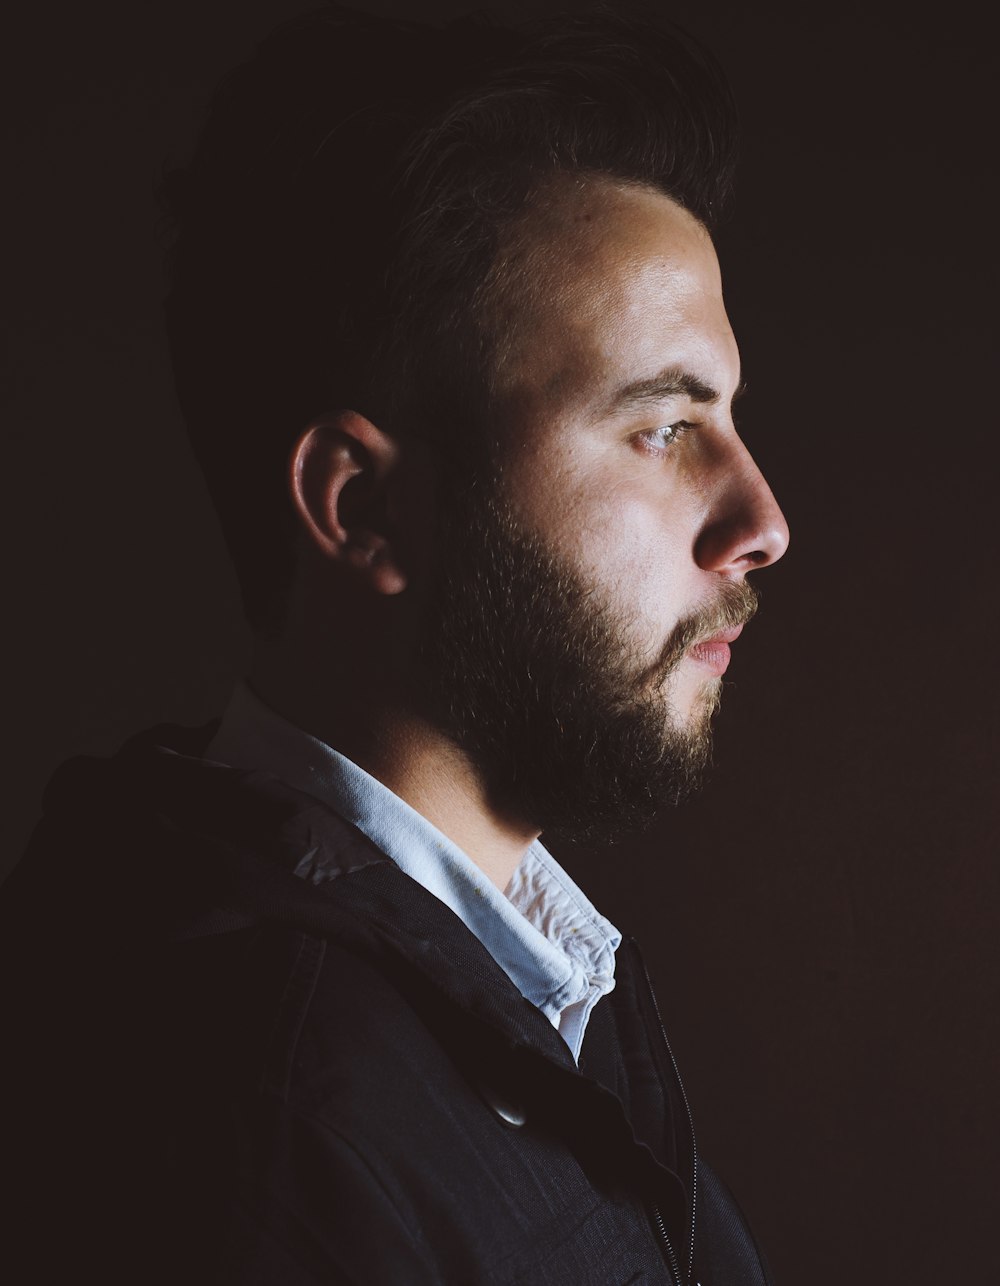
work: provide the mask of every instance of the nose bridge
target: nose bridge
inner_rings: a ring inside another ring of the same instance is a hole
[[[742,440],[734,432],[727,436],[726,448],[716,461],[713,484],[710,488],[710,503],[695,548],[696,562],[707,569],[719,571],[747,571],[773,563],[785,553],[789,539],[787,523],[768,483]]]

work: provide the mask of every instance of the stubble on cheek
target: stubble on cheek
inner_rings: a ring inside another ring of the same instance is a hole
[[[621,611],[622,585],[609,594],[604,578],[589,579],[519,522],[493,479],[493,487],[478,482],[457,493],[454,509],[444,513],[441,571],[431,592],[413,689],[422,711],[470,757],[496,805],[546,830],[576,839],[610,836],[648,824],[660,807],[677,802],[693,789],[710,756],[709,723],[720,685],[679,667],[688,646],[732,622],[733,607],[720,599],[681,622],[653,660],[640,621]],[[689,701],[675,713],[670,697],[681,703],[683,692]],[[700,687],[693,705],[690,701],[692,682]]]

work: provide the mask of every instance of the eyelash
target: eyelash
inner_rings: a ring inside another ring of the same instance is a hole
[[[640,435],[644,443],[652,450],[662,452],[667,450],[678,442],[685,433],[696,427],[693,423],[681,420],[669,425],[659,426]],[[660,435],[666,433],[670,434],[669,440],[664,440]]]

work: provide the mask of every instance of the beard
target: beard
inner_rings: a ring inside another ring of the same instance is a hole
[[[422,712],[467,755],[483,779],[490,803],[505,815],[569,841],[606,841],[647,826],[664,807],[678,803],[699,786],[712,757],[711,719],[720,702],[722,679],[707,679],[697,704],[686,719],[680,719],[670,702],[670,680],[690,645],[751,618],[758,598],[747,582],[724,583],[713,603],[681,619],[652,663],[631,640],[634,623],[601,599],[598,589],[516,520],[498,484],[487,489],[472,483],[442,517],[439,571],[429,593],[417,654],[417,685]]]

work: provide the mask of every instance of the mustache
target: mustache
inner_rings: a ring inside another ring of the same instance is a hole
[[[747,624],[757,612],[760,602],[759,592],[746,580],[734,583],[726,583],[712,603],[696,610],[679,621],[668,638],[658,660],[653,667],[653,673],[662,680],[672,672],[689,648],[698,643],[713,637],[722,631]]]

